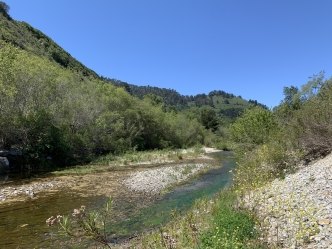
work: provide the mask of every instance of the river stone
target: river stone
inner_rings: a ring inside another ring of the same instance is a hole
[[[266,239],[271,247],[278,246],[278,248],[288,249],[295,245],[299,249],[332,249],[332,153],[324,158],[317,160],[306,166],[298,165],[298,171],[292,174],[286,175],[284,179],[276,179],[265,186],[248,193],[243,200],[245,206],[254,211],[260,219],[267,237]]]
[[[328,219],[320,219],[320,221],[319,219],[317,223],[320,225],[324,226],[325,225],[329,225],[330,224],[330,220]]]

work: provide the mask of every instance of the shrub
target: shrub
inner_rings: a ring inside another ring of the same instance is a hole
[[[49,226],[57,225],[60,232],[69,237],[76,240],[76,244],[84,246],[82,244],[82,239],[93,241],[107,248],[111,248],[109,240],[109,235],[107,229],[110,221],[110,217],[112,206],[112,198],[110,198],[106,203],[100,210],[87,212],[85,206],[81,206],[80,208],[74,210],[71,216],[67,216],[57,215],[56,217],[52,216],[46,220],[46,224]]]
[[[232,139],[236,142],[251,145],[259,145],[265,143],[269,140],[271,135],[278,129],[278,125],[274,115],[271,111],[264,109],[260,107],[254,107],[254,108],[246,110],[241,117],[238,118],[230,127],[230,134]]]
[[[328,79],[320,89],[317,95],[316,95],[311,98],[304,104],[302,108],[295,113],[294,118],[291,123],[291,132],[297,135],[296,139],[298,140],[298,146],[305,151],[307,155],[310,155],[315,157],[321,155],[325,155],[331,151],[332,145],[332,81]]]

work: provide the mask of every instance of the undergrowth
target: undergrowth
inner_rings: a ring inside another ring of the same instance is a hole
[[[237,201],[235,192],[232,190],[224,190],[211,200],[209,199],[204,199],[197,202],[192,209],[184,214],[178,214],[173,217],[173,221],[156,231],[143,235],[133,243],[131,248],[191,248],[201,248],[212,249],[227,248],[231,249],[242,248],[265,248],[258,239],[259,232],[256,229],[255,218],[245,211],[237,208]]]

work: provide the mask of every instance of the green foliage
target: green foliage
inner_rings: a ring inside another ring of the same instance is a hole
[[[203,107],[200,111],[200,120],[204,127],[209,130],[215,131],[217,130],[219,125],[219,121],[216,112],[211,108],[207,107]]]
[[[247,108],[251,106],[260,106],[265,109],[268,109],[263,105],[254,100],[247,101],[238,96],[222,91],[212,91],[208,94],[198,94],[194,96],[187,96],[179,94],[178,92],[172,89],[161,88],[149,86],[137,86],[113,79],[103,78],[105,80],[117,86],[123,87],[126,91],[132,95],[142,99],[146,96],[153,95],[159,97],[158,102],[162,101],[165,110],[176,111],[180,111],[187,110],[195,112],[195,108],[200,109],[210,109],[214,111],[217,117],[219,123],[220,118],[225,123],[231,122],[243,112]],[[196,117],[200,120],[199,116]]]
[[[257,248],[256,245],[251,245],[250,240],[256,239],[257,233],[255,227],[255,222],[253,218],[247,213],[244,211],[234,209],[234,204],[236,196],[233,192],[229,191],[223,191],[221,195],[213,209],[213,225],[209,231],[205,232],[202,236],[202,244],[201,248],[217,249],[220,248],[230,249],[239,248]]]
[[[301,87],[301,91],[293,87],[286,88],[284,101],[275,109],[275,113],[284,131],[284,135],[283,139],[290,145],[292,150],[298,150],[302,151],[304,156],[307,157],[323,155],[331,151],[331,147],[332,143],[329,138],[331,133],[330,122],[331,124],[331,98],[332,94],[331,87],[331,80],[324,80],[324,73],[321,72],[317,75],[315,75],[305,84]]]
[[[332,141],[331,137],[332,133],[332,125],[331,127],[332,119],[332,80],[322,80],[321,76],[319,76],[308,82],[304,87],[308,93],[305,94],[306,100],[301,108],[294,113],[294,117],[289,124],[289,130],[293,135],[292,137],[298,142],[293,146],[297,146],[299,149],[304,150],[306,155],[317,156],[326,154],[330,152],[332,147]]]
[[[154,87],[139,87],[122,82],[99,77],[96,73],[82,65],[43,33],[26,23],[13,20],[4,15],[0,15],[0,97],[0,148],[9,148],[13,147],[23,150],[27,161],[34,165],[51,163],[60,166],[70,164],[84,163],[91,160],[95,157],[109,153],[119,154],[132,150],[142,150],[161,149],[169,147],[180,148],[205,143],[210,145],[214,144],[221,124],[227,124],[243,111],[251,105],[258,105],[257,101],[247,102],[240,97],[221,91],[214,91],[208,94],[201,94],[194,96],[183,96],[173,90]],[[8,6],[2,3],[2,11],[8,13]],[[53,158],[52,162],[46,158]],[[124,87],[118,88],[113,85]]]
[[[311,78],[300,90],[294,87],[288,87],[284,89],[285,99],[278,107],[274,109],[274,113],[270,113],[260,110],[248,111],[234,123],[231,127],[232,138],[237,142],[247,143],[250,146],[238,146],[237,150],[238,160],[238,165],[235,178],[235,184],[241,193],[245,193],[264,184],[268,181],[278,177],[283,177],[285,173],[292,172],[300,160],[308,162],[319,156],[325,155],[331,151],[332,145],[332,80],[324,80],[324,75],[321,73]],[[265,118],[255,118],[262,115]]]
[[[278,129],[278,125],[273,113],[268,110],[258,107],[254,107],[254,108],[246,110],[243,115],[236,120],[234,124],[231,125],[230,130],[231,136],[233,140],[240,143],[258,145],[263,144],[269,141],[271,135]]]
[[[40,112],[27,116],[25,120],[22,121],[22,125],[26,131],[26,136],[24,142],[25,153],[28,161],[32,164],[37,163],[41,163],[45,164],[49,163],[48,161],[52,159],[52,162],[58,165],[66,164],[69,156],[70,149],[63,136],[59,128],[55,127],[51,122],[51,116],[44,111],[40,111]]]
[[[67,68],[89,77],[98,78],[97,74],[83,65],[65,51],[53,41],[48,37],[38,30],[32,27],[28,24],[24,22],[19,22],[12,19],[10,17],[8,14],[9,7],[4,2],[0,2],[0,40],[9,43],[32,53],[36,55],[45,57],[52,61],[57,63],[63,67]]]
[[[264,248],[258,240],[258,232],[255,228],[255,219],[251,215],[244,211],[236,208],[237,204],[236,195],[233,190],[222,191],[221,193],[212,199],[204,199],[197,201],[192,209],[188,210],[185,214],[174,212],[173,219],[171,222],[161,227],[159,231],[156,230],[149,233],[145,233],[131,243],[132,248],[212,248],[218,249],[221,248],[227,248],[231,249],[238,248],[251,248],[253,249]]]
[[[78,209],[74,209],[74,210],[71,216],[66,216],[58,215],[55,217],[51,217],[46,220],[47,225],[51,226],[58,225],[60,232],[69,237],[75,240],[75,243],[83,246],[82,239],[86,240],[90,240],[95,242],[100,245],[111,248],[108,238],[107,228],[110,221],[110,217],[113,201],[110,197],[106,203],[100,210],[87,212],[85,206],[82,206]]]
[[[48,164],[60,166],[87,162],[95,157],[109,153],[119,154],[131,150],[142,150],[161,149],[169,147],[181,148],[204,142],[206,132],[202,125],[196,120],[191,120],[185,115],[166,111],[158,98],[148,98],[140,100],[131,96],[124,90],[98,80],[84,77],[70,70],[66,70],[51,61],[24,51],[1,41],[0,46],[0,66],[5,69],[0,72],[0,148],[16,148],[23,149],[26,161],[35,166]]]

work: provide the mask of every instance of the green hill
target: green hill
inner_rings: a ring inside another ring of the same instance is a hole
[[[3,8],[0,12],[0,39],[15,46],[39,56],[45,57],[63,67],[74,71],[84,76],[99,78],[99,76],[92,70],[88,68],[74,58],[51,39],[40,31],[34,28],[27,23],[13,20]],[[117,86],[124,87],[128,93],[141,99],[148,94],[152,94],[161,97],[162,101],[169,107],[179,110],[183,110],[192,107],[196,107],[209,106],[215,109],[216,113],[222,118],[230,119],[232,120],[252,104],[264,106],[254,101],[247,101],[238,96],[221,91],[213,91],[208,94],[199,94],[195,96],[188,96],[182,95],[175,90],[150,86],[138,86],[114,79],[102,78],[104,81],[109,82]]]
[[[103,78],[104,80],[109,82],[117,86],[123,87],[126,91],[132,95],[142,99],[146,96],[151,94],[160,97],[161,101],[167,106],[179,111],[186,110],[191,108],[195,108],[208,107],[213,108],[218,116],[222,119],[227,119],[228,121],[232,121],[242,113],[246,109],[252,106],[259,106],[265,109],[269,109],[266,106],[260,103],[255,100],[250,100],[248,101],[239,96],[219,90],[212,91],[207,94],[198,94],[193,96],[183,95],[172,89],[161,88],[152,86],[139,86],[131,84],[118,80],[113,79]]]
[[[0,150],[22,150],[24,164],[30,170],[40,166],[62,166],[86,162],[100,155],[110,153],[121,153],[132,150],[143,150],[186,147],[201,144],[211,145],[220,140],[221,131],[243,111],[253,105],[260,105],[255,101],[247,101],[238,96],[221,91],[214,91],[207,94],[199,94],[195,96],[184,96],[174,90],[148,86],[137,86],[120,81],[100,77],[94,72],[79,62],[47,36],[26,23],[13,20],[9,15],[7,6],[0,0]]]
[[[8,14],[7,12],[0,8],[0,39],[15,46],[39,56],[43,56],[57,63],[63,67],[68,68],[75,71],[80,73],[85,76],[89,76],[98,77],[98,75],[92,70],[88,68],[74,58],[67,52],[64,50],[51,39],[40,31],[34,28],[27,23],[13,20]]]

